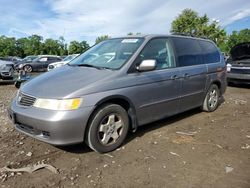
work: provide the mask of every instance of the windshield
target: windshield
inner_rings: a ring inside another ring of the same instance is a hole
[[[80,54],[71,54],[73,55],[69,55],[65,57],[62,61],[69,61],[73,59],[74,58]]]
[[[76,66],[89,66],[100,68],[114,69],[118,69],[124,65],[130,58],[139,47],[142,43],[144,39],[142,38],[122,38],[120,39],[112,39],[104,41],[91,48],[84,53],[73,60],[69,63],[69,65]]]
[[[25,57],[22,61],[31,61],[35,59],[36,58],[38,57],[36,56],[29,56]]]
[[[34,61],[39,61],[41,57],[37,57],[32,60],[33,61],[36,62]]]

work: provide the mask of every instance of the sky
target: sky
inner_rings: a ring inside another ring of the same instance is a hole
[[[219,23],[229,34],[234,30],[240,30],[246,28],[250,28],[250,0],[212,0],[208,1],[202,0],[0,0],[0,35],[10,36],[19,38],[35,34],[41,35],[45,38],[52,38],[57,39],[63,35],[66,41],[78,40],[80,41],[85,40],[93,44],[97,36],[104,35],[108,35],[113,37],[125,35],[130,32],[134,33],[139,32],[145,34],[168,34],[170,30],[172,21],[180,14],[183,9],[188,8],[195,10],[200,16],[207,14],[210,19],[219,21]]]

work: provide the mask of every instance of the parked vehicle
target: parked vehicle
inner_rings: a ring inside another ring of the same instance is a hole
[[[0,60],[0,80],[9,80],[13,79],[14,67],[14,63],[8,61],[4,61]]]
[[[227,62],[227,73],[228,71],[227,78],[229,83],[243,83],[250,84],[250,42],[246,43],[242,43],[237,45],[231,49],[230,53],[231,55]]]
[[[18,70],[23,70],[29,73],[35,71],[47,71],[47,68],[50,63],[57,62],[62,60],[59,56],[47,55],[39,55],[37,58],[30,62],[21,62],[17,64],[15,68]]]
[[[72,54],[67,56],[61,61],[52,63],[48,65],[48,71],[49,71],[55,68],[58,68],[68,63],[75,58],[81,54]]]
[[[31,55],[31,56],[26,56],[23,60],[22,58],[21,62],[31,62],[39,56]]]
[[[67,145],[85,141],[90,148],[100,153],[112,151],[121,145],[126,137],[129,129],[135,130],[139,126],[195,108],[200,107],[205,111],[211,112],[218,108],[220,97],[224,94],[226,87],[226,68],[224,59],[215,44],[208,40],[189,37],[166,35],[146,35],[139,37],[114,38],[99,43],[63,67],[43,74],[22,85],[9,110],[9,115],[17,130],[39,140],[55,145]],[[108,58],[106,62],[97,60],[104,54],[114,54],[113,58]]]
[[[16,63],[22,60],[20,57],[10,56],[6,57],[0,57],[0,60],[6,61],[10,61],[14,63]]]

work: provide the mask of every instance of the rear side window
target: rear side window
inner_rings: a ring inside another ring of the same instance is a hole
[[[39,59],[40,62],[44,62],[47,61],[47,57],[43,57]]]
[[[178,64],[179,67],[196,65],[203,64],[201,47],[198,42],[198,41],[194,39],[184,38],[173,38],[173,40],[177,56]]]
[[[199,42],[203,52],[203,57],[205,65],[206,64],[219,62],[220,60],[220,54],[218,50],[215,45],[211,42],[207,41],[204,41],[200,40]]]

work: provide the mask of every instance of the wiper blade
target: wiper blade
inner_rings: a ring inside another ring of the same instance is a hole
[[[85,67],[89,67],[98,69],[102,69],[102,67],[100,67],[88,64],[79,64],[76,66]]]

